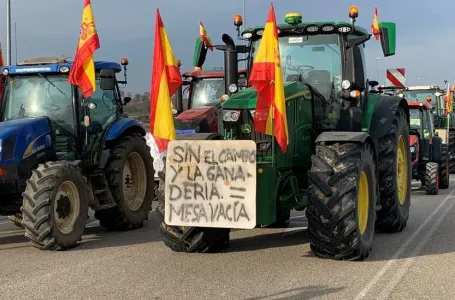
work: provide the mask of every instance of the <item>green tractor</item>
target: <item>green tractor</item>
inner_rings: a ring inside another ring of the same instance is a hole
[[[449,170],[451,174],[455,173],[455,117],[452,113],[448,118],[446,111],[446,106],[444,98],[445,91],[438,86],[434,85],[430,85],[428,86],[411,86],[407,87],[400,92],[399,96],[404,97],[409,101],[428,102],[432,105],[432,109],[434,118],[434,125],[436,132],[436,134],[442,138],[444,144],[448,144],[449,158],[450,156]],[[453,102],[453,99],[449,100]]]
[[[311,250],[318,256],[335,259],[364,260],[372,250],[374,231],[401,232],[406,226],[409,215],[411,179],[409,140],[409,111],[407,101],[399,97],[368,92],[378,84],[367,80],[364,48],[371,35],[364,29],[354,25],[359,12],[356,7],[351,7],[349,15],[352,22],[319,22],[303,23],[301,15],[295,13],[286,15],[285,24],[278,25],[280,52],[284,80],[289,136],[287,151],[283,154],[274,137],[254,131],[254,125],[257,91],[251,87],[241,91],[229,89],[229,97],[223,104],[223,136],[213,134],[188,136],[170,143],[167,153],[165,171],[161,172],[158,193],[159,205],[157,210],[162,220],[160,230],[166,246],[176,252],[213,252],[222,250],[229,242],[231,228],[248,229],[289,221],[290,210],[306,211]],[[227,85],[236,83],[237,53],[247,49],[249,74],[265,27],[246,28],[241,35],[247,46],[237,46],[228,34],[222,35],[224,55]],[[380,26],[383,53],[387,57],[395,54],[395,23],[383,22]],[[241,22],[234,22],[240,35]],[[226,140],[200,141],[205,138]]]

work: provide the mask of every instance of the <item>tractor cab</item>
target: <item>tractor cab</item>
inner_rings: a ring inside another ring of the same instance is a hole
[[[403,89],[399,92],[399,96],[403,97],[409,101],[414,102],[427,102],[432,105],[432,110],[438,115],[444,111],[445,107],[443,95],[443,90],[439,86],[433,85],[428,86],[410,86]]]
[[[176,134],[218,132],[218,118],[223,100],[222,96],[225,94],[225,89],[224,70],[218,70],[200,71],[196,70],[183,73],[182,96],[176,96],[173,112],[175,118]],[[246,87],[246,68],[239,70],[239,87]]]
[[[435,133],[432,108],[431,104],[425,101],[421,102],[411,100],[408,104],[410,115],[410,147],[412,171],[412,175],[413,179],[421,181],[426,193],[434,195],[438,193],[439,189],[448,188],[449,184],[449,155],[447,145],[442,141],[444,140]]]
[[[68,76],[72,63],[65,57],[45,57],[21,61],[16,65],[3,68],[2,72],[6,79],[6,84],[1,108],[0,127],[13,129],[24,126],[30,130],[44,128],[49,124],[51,129],[51,137],[56,159],[86,159],[88,163],[95,163],[97,158],[91,155],[100,146],[107,128],[122,114],[122,105],[128,103],[128,98],[121,104],[118,83],[115,79],[115,73],[119,73],[122,69],[120,64],[111,62],[95,62],[96,82],[95,92],[88,99],[83,99],[79,88],[68,83]],[[123,65],[127,66],[127,60],[123,60]],[[4,130],[1,135],[8,134]],[[35,151],[31,148],[29,152]]]

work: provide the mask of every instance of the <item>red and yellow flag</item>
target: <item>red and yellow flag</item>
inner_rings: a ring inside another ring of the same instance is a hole
[[[256,131],[271,135],[274,133],[275,137],[283,152],[285,152],[289,142],[283,81],[281,66],[279,45],[275,14],[273,3],[271,6],[260,44],[253,64],[249,82],[250,86],[256,89],[258,93],[256,108],[254,125]]]
[[[0,74],[0,106],[2,102],[3,91],[5,83],[6,77],[6,76],[1,73]],[[1,43],[0,44],[0,70],[4,65],[2,50]]]
[[[99,38],[97,32],[95,21],[92,10],[90,0],[85,0],[81,25],[79,42],[74,61],[69,74],[68,83],[79,86],[80,89],[84,98],[89,97],[96,89],[95,78],[94,53],[100,46]]]
[[[175,130],[172,109],[171,98],[183,82],[178,66],[171,47],[170,42],[158,9],[157,8],[156,19],[153,60],[151,87],[150,124],[150,131],[155,140],[160,152],[166,151],[168,142],[175,139]]]
[[[380,39],[379,25],[378,20],[378,11],[377,6],[375,6],[374,13],[374,18],[372,26],[371,24],[372,32],[373,34],[377,41],[378,40]]]
[[[213,45],[211,40],[201,20],[200,23],[200,37],[203,42],[204,42],[206,47],[212,51],[213,51]]]
[[[452,113],[453,109],[453,101],[452,92],[450,88],[450,83],[448,83],[447,86],[447,90],[446,99],[447,97],[446,107],[447,113]]]

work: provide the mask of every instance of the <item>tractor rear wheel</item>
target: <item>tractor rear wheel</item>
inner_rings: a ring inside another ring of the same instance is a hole
[[[194,253],[192,252],[209,253],[218,252],[225,248],[229,242],[230,238],[230,229],[218,228],[187,227],[175,226],[169,226],[164,222],[165,210],[165,172],[159,172],[159,184],[156,195],[159,203],[156,210],[161,221],[160,228],[160,233],[162,234],[164,244],[173,251],[177,252],[181,252]]]
[[[449,186],[449,175],[450,177],[449,167],[450,159],[447,145],[443,144],[442,146],[441,153],[441,160],[439,164],[439,189],[447,189]]]
[[[455,172],[455,130],[451,128],[450,127],[449,134],[448,148],[449,156],[449,170],[451,174],[454,174]]]
[[[381,207],[377,214],[376,230],[389,233],[400,232],[406,227],[409,216],[412,170],[410,163],[409,130],[406,114],[403,109],[399,107],[394,118],[391,130],[382,138],[378,142],[379,149],[378,158],[380,201]]]
[[[376,168],[371,146],[367,143],[362,144],[354,143],[336,143],[329,145],[316,145],[316,154],[312,156],[312,165],[309,175],[308,204],[306,211],[308,222],[308,233],[310,237],[310,246],[314,254],[320,257],[336,259],[363,260],[367,258],[372,248],[375,222],[375,210],[377,199],[377,187]]]
[[[100,221],[100,225],[111,230],[130,230],[139,228],[143,226],[144,221],[148,218],[148,214],[151,210],[152,203],[154,196],[154,179],[153,160],[150,154],[150,149],[145,140],[140,134],[132,134],[124,137],[111,148],[110,153],[110,157],[105,169],[108,184],[117,206],[106,210],[100,210],[95,212],[95,217]]]
[[[438,168],[439,168],[438,164],[433,162],[430,162],[426,164],[425,177],[425,191],[427,195],[437,195],[439,191],[439,182],[440,184],[439,172]]]
[[[34,247],[45,250],[65,250],[74,247],[81,238],[83,234],[88,216],[88,196],[87,180],[76,166],[64,161],[58,161],[56,162],[49,162],[38,166],[38,168],[32,171],[32,176],[27,182],[26,188],[23,194],[23,205],[21,208],[23,218],[21,223],[25,230],[25,235],[30,241]]]

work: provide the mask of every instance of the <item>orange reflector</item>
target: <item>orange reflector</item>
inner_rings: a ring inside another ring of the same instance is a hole
[[[259,174],[262,174],[263,173],[263,169],[261,168],[259,168],[258,171]]]
[[[354,90],[350,92],[350,97],[353,98],[359,98],[361,94],[360,91],[356,90]]]

